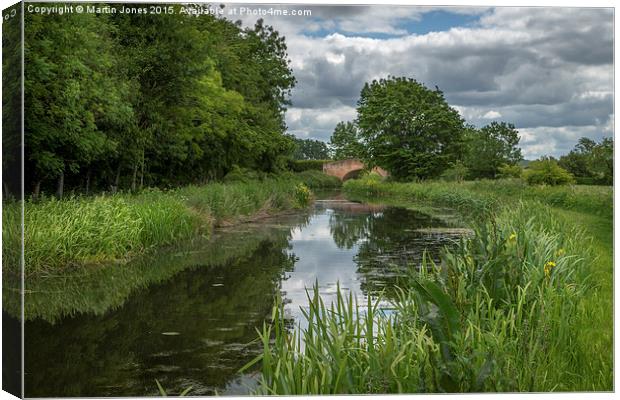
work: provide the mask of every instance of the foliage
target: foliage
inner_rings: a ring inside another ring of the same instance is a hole
[[[588,378],[583,379],[584,367],[578,360],[597,359],[581,339],[582,333],[573,328],[588,317],[578,311],[588,296],[588,263],[594,259],[592,251],[580,230],[569,230],[551,214],[533,204],[524,204],[476,224],[476,235],[443,254],[441,268],[428,260],[418,269],[412,269],[410,280],[402,282],[400,295],[393,303],[394,311],[379,307],[380,302],[369,300],[365,307],[339,293],[334,304],[324,305],[316,287],[308,300],[309,308],[302,311],[309,322],[307,330],[289,332],[281,303],[274,307],[271,326],[266,324],[260,334],[263,351],[251,364],[261,362],[262,372],[258,394],[314,394],[523,391],[582,390],[590,387],[590,377],[599,388],[611,382],[599,379],[597,369],[588,368]]]
[[[311,139],[302,139],[293,137],[295,148],[293,155],[293,160],[325,160],[330,158],[330,152],[328,147],[326,143],[322,141]]]
[[[307,186],[312,189],[329,188],[339,188],[343,183],[336,177],[324,174],[324,173],[312,170],[307,170],[296,174],[281,174],[282,177],[290,176],[294,179],[300,180]]]
[[[169,396],[168,395],[168,393],[166,391],[157,379],[155,380],[160,396],[165,397]],[[192,389],[192,386],[190,386],[182,391],[178,396],[179,397],[183,397],[187,395]]]
[[[590,139],[583,137],[579,141],[575,148],[566,155],[560,157],[558,164],[572,174],[579,180],[607,185],[613,185],[613,138],[604,138],[599,144]]]
[[[367,154],[366,161],[369,167],[379,166],[389,171],[394,178],[402,180],[417,178],[429,178],[438,176],[457,158],[463,127],[463,121],[456,110],[450,107],[439,89],[431,90],[413,79],[391,77],[365,84],[361,92],[357,110],[358,116],[357,121]]]
[[[500,178],[520,178],[523,172],[523,168],[517,164],[517,165],[502,164],[498,169],[498,174],[496,175]]]
[[[285,133],[284,112],[295,80],[290,69],[285,40],[274,29],[259,20],[254,27],[244,28],[226,19],[206,14],[199,18],[178,12],[181,5],[175,5],[175,13],[141,15],[126,13],[99,15],[90,13],[45,16],[30,13],[25,16],[26,114],[26,192],[55,191],[61,196],[65,186],[79,192],[127,189],[136,190],[145,186],[171,187],[221,178],[236,167],[272,173],[284,169],[286,156],[293,152],[293,142]]]
[[[464,157],[465,163],[469,170],[470,177],[475,178],[494,178],[498,175],[501,166],[506,165],[513,166],[522,160],[521,150],[517,147],[520,139],[514,125],[503,122],[499,123],[494,121],[490,124],[478,130],[471,127],[466,130]]]
[[[281,320],[283,314],[274,307],[273,325],[264,327],[261,334],[264,352],[255,360],[266,372],[258,389],[259,394],[297,394],[450,391],[454,392],[588,390],[610,390],[612,382],[611,356],[591,349],[611,348],[611,332],[611,290],[602,293],[600,287],[611,275],[611,257],[600,264],[590,241],[582,229],[574,227],[575,213],[552,211],[541,202],[594,215],[610,228],[608,216],[612,209],[612,191],[592,188],[528,187],[517,181],[484,181],[458,184],[434,183],[382,183],[371,180],[345,182],[346,194],[369,192],[376,198],[400,196],[413,202],[422,201],[455,207],[465,214],[487,215],[468,219],[476,229],[476,235],[443,254],[440,266],[427,261],[424,268],[412,269],[410,281],[403,281],[401,295],[394,303],[395,311],[379,308],[374,301],[366,307],[350,302],[341,293],[333,305],[324,305],[316,293],[309,298],[309,328],[303,331],[295,330],[291,334]],[[597,254],[611,254],[611,237],[608,243],[601,243],[606,250]],[[593,285],[588,283],[602,268],[606,271]],[[593,323],[605,322],[604,332],[591,327]],[[488,196],[499,196],[504,202],[489,200]]]
[[[523,171],[523,176],[529,185],[538,185],[542,184],[551,185],[561,185],[573,183],[575,182],[574,177],[567,171],[559,166],[555,159],[544,157],[536,161],[531,162],[528,166],[529,167]]]
[[[311,199],[311,192],[309,188],[303,183],[298,183],[295,187],[294,197],[296,205],[301,208],[307,207],[310,203]]]
[[[456,162],[452,163],[449,169],[445,170],[441,176],[442,180],[462,182],[469,174],[469,170],[462,161],[458,160]]]
[[[2,160],[4,199],[10,196],[21,197],[22,177],[17,173],[21,168],[22,113],[22,98],[21,77],[22,56],[21,17],[21,6],[17,4],[3,10],[2,39],[2,139]]]
[[[323,171],[323,166],[326,162],[330,162],[330,160],[290,160],[288,164],[289,169],[295,172],[301,172],[310,170]]]
[[[333,158],[336,160],[340,160],[354,158],[363,158],[364,154],[364,146],[361,142],[360,132],[357,126],[354,122],[339,122],[336,126],[330,140],[329,146],[333,154]]]
[[[101,195],[90,197],[77,196],[58,201],[55,197],[26,201],[24,218],[25,262],[26,276],[50,274],[55,271],[93,264],[115,261],[122,262],[138,254],[160,246],[169,245],[200,235],[208,235],[213,226],[238,222],[252,218],[253,214],[307,206],[310,199],[309,186],[328,187],[339,183],[336,178],[308,171],[299,175],[291,174],[267,178],[260,181],[217,183],[201,186],[190,186],[168,191],[149,189],[135,195],[129,194]],[[6,272],[17,272],[20,258],[20,206],[17,202],[5,204],[3,208],[3,263]]]

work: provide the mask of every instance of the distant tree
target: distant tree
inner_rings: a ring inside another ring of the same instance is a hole
[[[334,159],[339,160],[351,158],[362,158],[363,154],[363,146],[360,140],[359,130],[353,122],[339,122],[336,126],[330,140],[329,146],[333,154]]]
[[[541,157],[539,160],[533,161],[529,164],[527,169],[524,169],[523,176],[529,185],[538,185],[542,184],[551,185],[561,185],[573,183],[575,182],[574,177],[567,171],[558,165],[558,163],[553,157]]]
[[[589,167],[593,174],[598,178],[601,183],[608,185],[613,185],[613,155],[614,151],[613,146],[613,138],[605,138],[593,148],[589,160]]]
[[[585,178],[594,182],[609,185],[613,183],[613,138],[605,138],[599,143],[588,138],[582,137],[578,142],[574,149],[564,156],[560,157],[559,165],[567,170],[577,178]]]
[[[472,127],[466,130],[465,141],[465,164],[469,169],[471,178],[496,178],[503,165],[515,165],[524,158],[522,158],[521,149],[517,147],[520,139],[517,131],[513,124],[494,122],[478,130]]]
[[[308,139],[293,138],[295,145],[295,149],[293,154],[293,158],[297,160],[324,160],[329,159],[330,155],[329,149],[326,143],[318,140]]]
[[[430,90],[414,79],[402,77],[391,77],[365,84],[362,90],[357,109],[358,114],[357,123],[360,130],[360,135],[365,145],[365,160],[369,167],[379,166],[389,171],[394,178],[401,180],[436,177],[449,167],[458,157],[463,129],[463,121],[457,111],[449,106],[440,89]]]

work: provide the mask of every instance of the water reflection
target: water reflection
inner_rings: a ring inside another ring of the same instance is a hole
[[[334,297],[337,281],[345,291],[351,291],[362,300],[394,285],[395,279],[418,262],[425,249],[436,257],[440,248],[455,236],[450,234],[425,233],[421,228],[436,228],[445,225],[439,220],[407,209],[364,205],[337,199],[318,203],[312,212],[273,218],[222,234],[207,243],[196,242],[185,248],[168,251],[124,267],[130,269],[122,275],[107,277],[95,274],[92,280],[82,277],[67,288],[88,287],[90,295],[76,289],[69,304],[80,305],[80,310],[88,310],[88,302],[116,288],[109,283],[111,278],[136,277],[154,267],[154,278],[128,295],[116,298],[105,312],[100,298],[93,311],[46,322],[40,319],[26,323],[26,395],[30,397],[61,396],[114,396],[157,395],[156,378],[173,394],[191,386],[193,395],[246,394],[253,375],[238,376],[237,371],[260,350],[257,343],[251,343],[270,312],[275,294],[280,290],[292,318],[303,326],[299,308],[307,305],[306,290],[318,280],[323,298],[328,303]],[[35,308],[44,305],[43,294],[39,291]]]
[[[307,291],[317,281],[321,296],[326,304],[335,300],[338,282],[342,291],[353,293],[360,305],[367,304],[368,296],[375,297],[381,292],[386,300],[390,298],[398,279],[406,275],[409,268],[417,268],[421,263],[424,254],[437,261],[442,248],[453,243],[463,232],[438,229],[447,226],[444,221],[416,211],[400,208],[354,203],[343,200],[319,202],[315,213],[305,227],[293,229],[290,244],[290,252],[296,259],[294,270],[286,274],[282,286],[288,312],[304,329],[307,322],[303,320],[301,309],[307,307]]]

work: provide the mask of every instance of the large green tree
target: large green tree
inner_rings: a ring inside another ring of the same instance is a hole
[[[310,139],[302,139],[294,137],[293,140],[295,144],[295,149],[293,153],[293,158],[296,160],[325,160],[330,158],[329,149],[326,143],[318,140]]]
[[[121,129],[132,117],[132,108],[127,100],[128,88],[124,81],[116,74],[118,61],[115,57],[114,45],[111,36],[113,29],[105,16],[86,14],[52,15],[26,14],[25,33],[25,142],[29,176],[34,184],[32,189],[37,196],[42,181],[46,179],[57,179],[57,192],[62,197],[66,173],[82,173],[82,167],[101,159],[116,148],[117,143],[113,140],[114,132]]]
[[[359,131],[355,123],[351,122],[339,122],[336,126],[331,136],[329,145],[333,153],[334,159],[339,160],[351,158],[363,158],[364,152],[364,147],[360,140],[361,140]]]
[[[520,138],[518,132],[512,124],[501,122],[494,122],[478,130],[472,127],[467,127],[464,139],[465,147],[464,156],[464,163],[469,171],[469,175],[473,178],[494,178],[498,175],[500,168],[504,165],[515,165],[524,158],[522,158],[521,150],[518,146]]]
[[[456,110],[450,107],[439,89],[431,90],[412,78],[393,77],[364,84],[357,108],[358,115],[357,124],[360,130],[360,135],[365,144],[365,158],[369,166],[379,166],[385,168],[397,179],[429,178],[438,176],[458,157],[463,129],[463,121]]]
[[[145,185],[172,186],[221,178],[237,167],[273,172],[284,167],[293,149],[293,140],[285,134],[284,113],[295,81],[290,67],[284,37],[260,20],[253,26],[245,28],[226,19],[208,15],[195,16],[179,13],[181,5],[174,5],[175,13],[157,14],[104,14],[27,15],[26,32],[27,185],[37,194],[39,189],[62,192],[65,185],[82,191],[101,190],[136,189]]]

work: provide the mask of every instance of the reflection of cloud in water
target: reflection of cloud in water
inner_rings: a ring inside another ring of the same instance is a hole
[[[294,318],[303,330],[307,325],[301,310],[307,310],[308,298],[314,284],[318,282],[319,293],[326,306],[336,301],[337,283],[344,294],[352,293],[360,306],[360,311],[365,310],[369,294],[373,298],[378,292],[392,288],[399,277],[404,275],[409,265],[418,265],[425,250],[430,249],[430,254],[436,257],[439,249],[450,242],[454,235],[437,235],[435,231],[426,232],[422,229],[446,226],[443,221],[411,210],[373,206],[345,201],[325,201],[317,204],[315,213],[306,226],[294,229],[289,244],[289,252],[296,260],[293,270],[287,273],[281,285],[288,315]],[[381,303],[382,308],[389,309],[389,305],[387,301]]]

